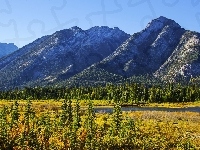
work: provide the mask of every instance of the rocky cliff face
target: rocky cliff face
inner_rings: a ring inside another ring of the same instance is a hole
[[[188,80],[192,77],[196,77],[200,75],[200,34],[195,32],[189,31],[185,31],[185,32],[182,36],[180,41],[176,48],[173,52],[172,54],[167,60],[154,74],[156,77],[160,78],[165,81],[170,81],[172,82],[177,81],[180,79]]]

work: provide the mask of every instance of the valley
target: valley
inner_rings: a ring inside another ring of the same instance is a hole
[[[150,21],[144,29],[132,35],[128,34],[116,27],[112,28],[105,26],[95,26],[85,30],[75,26],[68,29],[61,30],[49,35],[44,36],[0,58],[0,149],[12,149],[16,150],[25,149],[51,149],[66,150],[70,149],[79,150],[91,149],[107,150],[152,149],[200,149],[200,72],[200,33],[193,31],[186,30],[173,20],[161,16]]]

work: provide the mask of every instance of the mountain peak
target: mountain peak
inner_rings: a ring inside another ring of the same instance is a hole
[[[147,29],[151,31],[158,30],[163,28],[168,25],[169,26],[171,26],[181,28],[181,26],[173,20],[167,18],[163,16],[161,16],[157,18],[152,20],[152,21],[148,23],[145,29]]]
[[[83,31],[80,27],[76,26],[74,26],[68,29],[63,29],[59,31],[57,31],[53,34],[55,35],[60,34],[64,34],[65,35],[70,33],[73,34],[78,32]]]
[[[158,20],[162,22],[165,22],[172,19],[169,19],[163,16],[161,16],[157,18],[154,20]]]
[[[107,26],[95,26],[87,30],[94,32],[95,31],[100,31],[98,32],[105,31],[112,29]]]
[[[81,28],[77,26],[74,26],[70,28],[71,30],[77,32],[78,31],[82,31],[82,29]]]
[[[113,31],[114,30],[123,31],[121,30],[117,27],[111,28],[107,26],[95,26],[87,30],[94,31],[103,31],[101,30],[106,31]]]

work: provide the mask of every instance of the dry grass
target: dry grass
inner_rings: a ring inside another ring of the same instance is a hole
[[[144,147],[148,149],[188,149],[191,145],[195,149],[200,149],[200,113],[196,112],[178,112],[156,111],[136,111],[132,112],[123,112],[123,117],[121,133],[126,132],[128,135],[131,131],[134,137],[130,139],[135,141],[134,144],[140,148]],[[60,139],[62,134],[67,130],[59,131],[55,130],[58,126],[54,124],[59,122],[58,115],[61,109],[62,101],[44,100],[46,101],[32,101],[32,106],[36,113],[37,119],[48,114],[51,118],[50,126],[49,127],[52,131],[52,135],[50,139],[50,143],[54,143],[51,141],[56,141],[57,147],[62,147],[63,143]],[[112,126],[112,122],[113,118],[112,114],[104,113],[96,114],[96,117],[95,121],[97,125],[98,129],[104,128],[104,130],[100,130],[99,133],[95,131],[98,136],[103,136],[99,138],[102,138],[103,144],[109,143],[118,144],[117,142],[124,142],[130,138],[126,136],[122,138],[119,136],[110,137],[108,131]],[[123,127],[123,123],[127,122],[126,118],[130,118],[134,120],[135,128],[127,129],[128,125],[124,124],[124,130]],[[82,126],[80,129],[80,135],[82,138],[82,131],[85,131],[84,126],[84,121],[86,117],[83,112],[81,119],[82,119]],[[21,100],[23,101],[19,101],[20,107],[20,112],[23,114],[24,109],[26,105],[26,101]],[[0,101],[0,108],[4,105],[10,106],[14,103],[11,101]],[[24,125],[21,122],[24,120],[22,115],[19,122],[20,134],[23,132]],[[18,133],[18,129],[14,131],[10,131],[10,133]],[[82,108],[86,108],[83,100],[84,104]],[[39,135],[37,136],[40,137],[40,133],[35,132]],[[133,144],[132,141],[128,144]],[[83,140],[84,143],[84,137]]]
[[[152,107],[160,107],[175,108],[180,108],[195,107],[200,107],[200,101],[195,101],[197,102],[187,102],[183,103],[185,102],[177,103],[150,103],[145,106]]]
[[[175,112],[159,111],[138,111],[134,112],[128,112],[129,115],[133,118],[137,120],[137,119],[146,120],[153,119],[159,121],[174,121],[172,122],[182,121],[191,122],[200,123],[200,113],[198,112]]]

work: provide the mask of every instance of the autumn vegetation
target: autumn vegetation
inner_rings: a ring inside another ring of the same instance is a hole
[[[17,150],[26,149],[24,150],[33,149],[59,149],[57,150],[72,149],[76,150],[78,149],[89,150],[87,149],[111,150],[122,149],[126,150],[133,149],[200,149],[200,112],[178,112],[156,111],[145,111],[123,112],[121,108],[123,104],[136,104],[142,102],[147,104],[155,102],[164,104],[169,103],[184,104],[194,102],[198,104],[200,92],[199,87],[195,85],[185,86],[168,84],[162,87],[158,85],[151,86],[143,84],[133,84],[131,85],[119,85],[121,86],[110,85],[103,87],[71,88],[32,88],[18,89],[11,91],[1,91],[0,95],[2,100],[0,102],[0,149],[13,149]],[[100,112],[96,112],[94,108],[100,105],[108,106],[113,108],[113,113]]]

